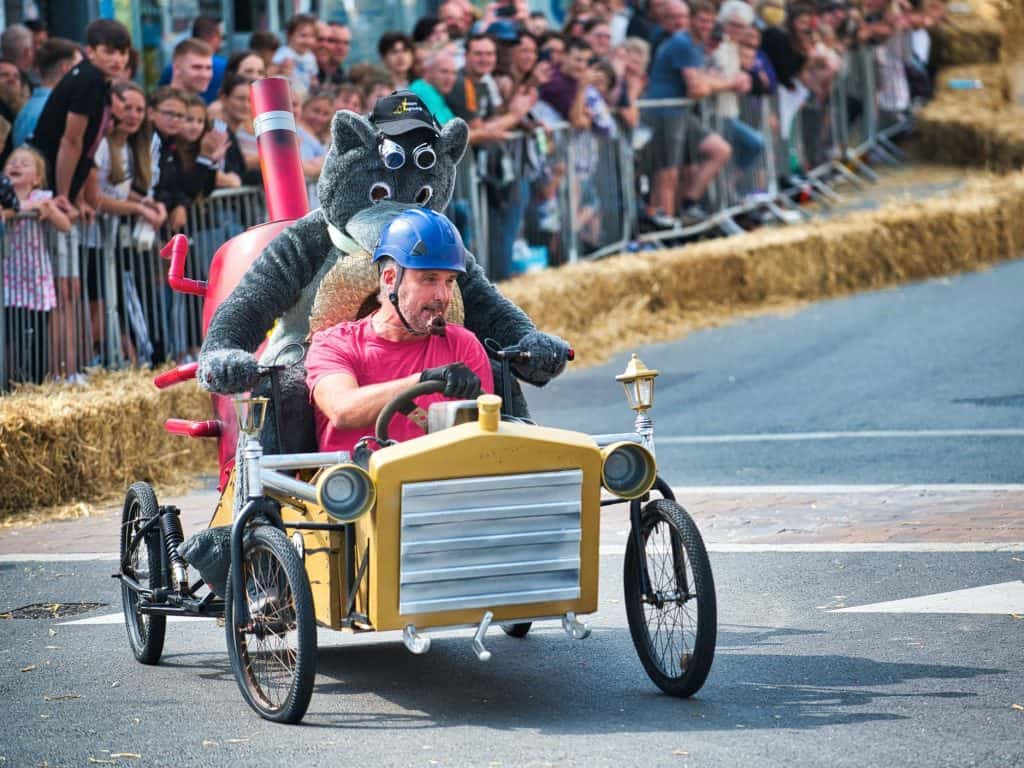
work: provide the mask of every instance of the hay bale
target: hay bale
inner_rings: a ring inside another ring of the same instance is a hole
[[[941,97],[929,104],[919,113],[915,130],[915,142],[919,151],[925,156],[942,158],[948,163],[970,167],[979,167],[998,172],[1014,171],[1024,167],[1024,109],[1009,105],[999,108],[987,107],[979,104],[967,109],[955,99]]]
[[[0,487],[0,520],[37,508],[116,496],[137,479],[157,483],[180,482],[183,477],[216,470],[215,442],[167,435],[161,426],[167,417],[210,419],[211,399],[192,382],[160,392],[153,386],[151,372],[92,372],[88,388],[51,384],[21,387],[0,399],[0,475],[6,480]]]
[[[976,15],[952,15],[932,29],[933,63],[938,67],[945,67],[996,62],[1000,60],[1001,48],[1003,41],[1003,25],[996,20]]]
[[[727,317],[977,268],[1019,255],[1024,248],[1024,173],[1006,177],[976,180],[951,195],[919,202],[899,201],[875,212],[851,214],[845,218],[754,232],[665,251],[623,255],[594,263],[581,263],[515,278],[502,284],[502,291],[531,315],[539,327],[571,340],[582,364],[596,364],[629,347],[673,338],[689,329],[717,324]]]

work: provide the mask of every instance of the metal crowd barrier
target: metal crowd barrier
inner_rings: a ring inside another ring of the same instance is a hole
[[[824,103],[806,103],[788,129],[782,124],[779,97],[740,96],[738,114],[719,115],[712,100],[664,99],[639,101],[643,116],[660,109],[695,115],[705,127],[729,138],[739,125],[761,139],[759,151],[742,156],[735,149],[726,167],[713,181],[702,204],[710,214],[704,221],[638,234],[639,191],[650,178],[650,143],[635,154],[628,131],[613,137],[572,130],[566,122],[534,134],[519,133],[503,144],[490,144],[467,152],[459,168],[449,216],[459,225],[468,246],[492,279],[624,251],[634,241],[660,243],[718,230],[728,235],[742,230],[738,222],[744,215],[791,224],[810,215],[791,200],[803,190],[826,207],[838,200],[838,183],[857,185],[876,180],[865,157],[897,164],[901,154],[890,138],[909,124],[901,117],[892,126],[880,127],[875,50],[866,46],[846,54],[843,67]],[[0,324],[0,392],[15,382],[60,379],[79,381],[88,366],[120,367],[196,357],[202,336],[201,300],[171,292],[166,283],[167,264],[157,253],[169,233],[148,233],[135,218],[100,216],[91,224],[76,223],[69,233],[58,232],[29,212],[10,219],[0,240],[0,277],[5,291]],[[251,187],[219,191],[188,209],[186,231],[191,240],[188,275],[206,280],[215,250],[229,238],[266,218],[262,189]]]
[[[129,365],[147,365],[169,359],[184,361],[196,355],[201,338],[201,303],[197,298],[174,293],[166,285],[167,264],[158,253],[169,234],[156,232],[134,217],[97,216],[92,223],[76,222],[69,233],[59,232],[32,212],[18,215],[6,224],[0,243],[0,280],[4,286],[3,311],[0,315],[0,392],[9,389],[12,383],[53,380],[84,381],[88,367],[120,368]],[[205,280],[215,250],[229,237],[266,219],[261,188],[252,187],[215,191],[209,199],[195,203],[188,211],[186,230],[192,239],[187,274]]]

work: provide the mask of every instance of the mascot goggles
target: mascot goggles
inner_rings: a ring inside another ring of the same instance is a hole
[[[394,171],[403,167],[406,162],[406,152],[402,145],[390,139],[381,136],[378,145],[378,151],[385,167],[389,170]],[[421,170],[428,170],[434,167],[437,158],[435,150],[429,143],[422,143],[413,150],[412,155],[415,166]]]

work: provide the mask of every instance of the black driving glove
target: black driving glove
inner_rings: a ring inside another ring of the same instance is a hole
[[[442,394],[449,398],[462,399],[471,399],[480,394],[480,381],[477,375],[467,366],[463,363],[454,363],[448,365],[424,370],[420,377],[420,382],[433,381],[443,382],[445,386]]]

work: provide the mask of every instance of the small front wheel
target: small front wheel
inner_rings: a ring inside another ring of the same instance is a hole
[[[165,557],[161,540],[159,523],[140,536],[140,531],[149,521],[159,517],[159,509],[154,491],[148,483],[138,481],[129,488],[123,507],[120,535],[120,558],[122,574],[135,580],[142,586],[155,591],[167,586],[169,578],[164,569]],[[138,661],[148,665],[157,665],[163,649],[166,629],[166,617],[143,614],[139,611],[141,595],[122,581],[122,599],[125,622],[132,651]]]
[[[234,609],[232,579],[229,575],[225,601],[225,623],[229,656],[236,680],[245,699],[262,717],[275,722],[295,723],[302,719],[310,702],[316,671],[316,632],[312,593],[301,558],[283,532],[269,525],[261,525],[246,533],[243,555],[243,581],[249,617],[244,627],[237,627]]]
[[[501,628],[507,636],[521,639],[526,637],[532,626],[532,622],[518,622],[520,623],[501,624]]]
[[[699,690],[707,678],[714,656],[717,628],[715,587],[705,547],[695,523],[681,506],[668,499],[658,499],[647,504],[641,516],[641,536],[643,551],[638,551],[636,538],[631,531],[624,560],[625,607],[632,638],[641,662],[652,681],[665,692],[673,696],[687,697]],[[642,570],[646,566],[651,592],[643,594]]]

